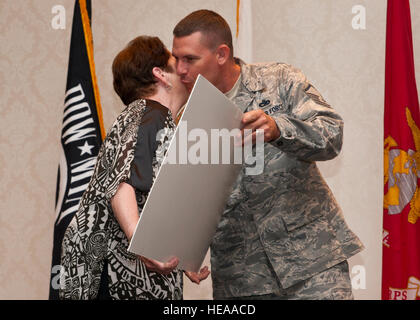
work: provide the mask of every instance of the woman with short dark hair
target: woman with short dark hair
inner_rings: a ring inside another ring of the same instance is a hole
[[[78,211],[67,228],[63,241],[61,263],[64,272],[61,278],[60,299],[182,299],[182,271],[176,269],[178,259],[174,258],[165,263],[137,256],[126,251],[151,187],[164,157],[170,140],[174,134],[175,126],[174,120],[180,108],[187,101],[188,93],[175,71],[175,59],[157,37],[140,36],[133,40],[115,58],[112,67],[114,82],[114,89],[127,106],[117,118],[105,139],[99,152],[93,176],[81,200]],[[192,281],[198,283],[207,277],[209,272],[206,266],[198,273],[185,272]]]

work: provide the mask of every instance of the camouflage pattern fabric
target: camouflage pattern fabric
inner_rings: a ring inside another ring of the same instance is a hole
[[[341,150],[343,134],[343,120],[332,107],[328,104],[300,71],[292,66],[280,63],[260,64],[248,64],[238,61],[241,66],[241,82],[239,92],[231,100],[245,112],[257,109],[261,109],[275,120],[282,134],[277,140],[264,144],[264,155],[256,155],[264,158],[264,172],[258,175],[246,175],[244,166],[226,206],[211,246],[211,257],[213,293],[215,299],[270,294],[288,288],[344,261],[363,249],[362,243],[346,224],[342,212],[314,162],[328,160],[337,156]]]
[[[349,269],[347,261],[344,261],[308,279],[298,283],[287,289],[281,289],[274,293],[262,295],[241,297],[233,299],[246,300],[352,300],[354,299],[352,291],[351,282],[349,274]]]

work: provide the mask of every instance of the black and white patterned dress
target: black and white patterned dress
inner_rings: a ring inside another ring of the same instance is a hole
[[[167,276],[148,271],[137,256],[127,251],[128,241],[113,214],[110,201],[115,194],[120,183],[125,182],[131,184],[135,189],[140,214],[175,130],[175,125],[169,110],[155,101],[141,99],[133,102],[119,115],[105,139],[99,152],[93,176],[81,200],[79,209],[66,230],[62,246],[61,264],[64,272],[61,280],[60,299],[96,299],[101,297],[105,283],[106,296],[115,299],[182,299],[182,271],[176,270]]]

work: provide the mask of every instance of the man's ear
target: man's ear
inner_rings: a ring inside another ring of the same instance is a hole
[[[219,46],[216,51],[216,55],[217,61],[219,65],[224,65],[229,59],[231,50],[230,49],[226,44],[223,44]]]

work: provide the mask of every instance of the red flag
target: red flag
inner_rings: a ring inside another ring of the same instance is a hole
[[[415,77],[409,0],[388,0],[386,42],[385,89],[384,134],[384,189],[383,222],[383,256],[382,279],[382,300],[413,300],[420,299],[420,186],[419,182],[420,170],[420,118],[419,105]]]

